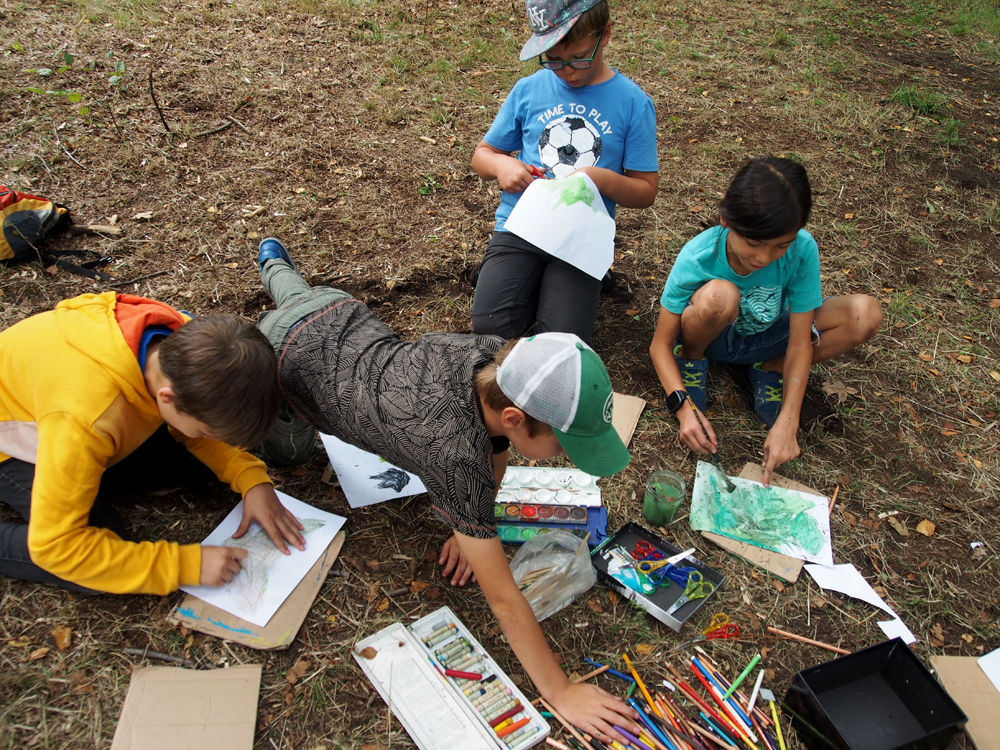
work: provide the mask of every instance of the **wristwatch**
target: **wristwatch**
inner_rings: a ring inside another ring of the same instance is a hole
[[[688,398],[688,393],[684,390],[677,390],[667,395],[666,400],[666,408],[672,413],[676,413]]]

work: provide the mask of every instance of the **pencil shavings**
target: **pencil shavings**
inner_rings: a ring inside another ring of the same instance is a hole
[[[362,649],[357,653],[364,658],[369,660],[374,659],[377,654],[377,650],[370,646]]]

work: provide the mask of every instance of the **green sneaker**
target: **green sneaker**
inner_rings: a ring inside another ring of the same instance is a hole
[[[684,358],[680,355],[683,345],[678,343],[674,349],[674,354],[682,379],[684,389],[693,403],[703,413],[707,407],[707,375],[709,364],[708,359],[694,360]]]
[[[758,418],[764,423],[767,428],[771,428],[782,408],[783,388],[783,377],[781,373],[761,369],[762,363],[756,363],[748,369],[748,379],[752,389],[754,400],[754,411]]]

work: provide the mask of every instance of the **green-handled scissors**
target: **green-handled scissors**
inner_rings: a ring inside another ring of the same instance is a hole
[[[695,569],[691,574],[680,598],[667,610],[667,614],[671,615],[690,601],[706,598],[714,591],[714,584],[705,580],[700,572]]]

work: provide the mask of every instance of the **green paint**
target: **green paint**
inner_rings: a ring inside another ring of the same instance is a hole
[[[696,511],[692,510],[692,527],[721,533],[726,536],[777,551],[787,550],[790,544],[795,545],[811,555],[818,555],[824,545],[824,536],[817,522],[806,512],[815,506],[812,502],[802,497],[800,493],[773,486],[767,487],[756,485],[743,486],[738,484],[732,493],[726,492],[714,475],[709,475],[711,493],[704,493]]]
[[[588,206],[592,207],[596,197],[594,191],[590,189],[583,177],[579,177],[563,180],[564,184],[561,197],[556,203],[554,207],[564,203],[567,207],[577,203],[583,203]]]

